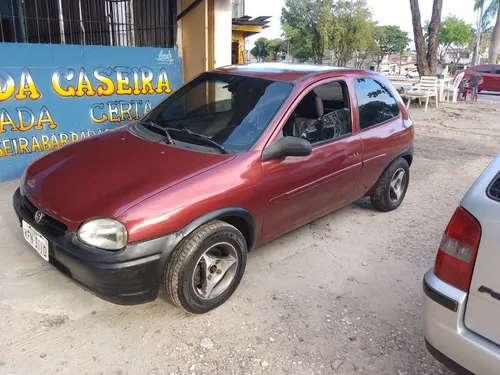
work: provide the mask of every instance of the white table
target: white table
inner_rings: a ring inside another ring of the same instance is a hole
[[[439,101],[442,102],[444,101],[444,88],[451,82],[453,82],[454,78],[446,78],[442,79],[438,79],[439,98]]]

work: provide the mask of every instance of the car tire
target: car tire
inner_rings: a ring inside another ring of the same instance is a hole
[[[173,304],[193,314],[200,314],[205,313],[221,305],[231,296],[238,286],[243,276],[245,270],[247,257],[247,247],[245,238],[237,228],[223,221],[213,220],[201,226],[188,235],[174,251],[165,269],[164,278],[164,285],[167,296]]]
[[[399,158],[391,163],[381,176],[370,198],[373,206],[380,211],[387,212],[397,209],[402,202],[406,194],[409,183],[410,175],[408,162],[404,158]]]

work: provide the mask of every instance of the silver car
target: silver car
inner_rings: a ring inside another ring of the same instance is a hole
[[[464,197],[445,230],[438,252],[434,267],[426,273],[423,284],[424,292],[424,332],[427,348],[432,355],[458,374],[476,374],[481,375],[500,374],[500,154],[493,161],[479,177]]]

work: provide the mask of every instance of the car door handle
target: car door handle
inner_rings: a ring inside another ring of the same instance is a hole
[[[349,155],[348,154],[348,159],[350,159],[350,160],[359,158],[360,155],[359,152],[354,152],[356,153],[353,153]]]

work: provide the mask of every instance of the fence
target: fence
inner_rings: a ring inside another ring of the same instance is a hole
[[[175,44],[176,23],[175,18],[177,0],[3,0],[0,4],[0,42],[62,44],[151,47],[173,48]]]

